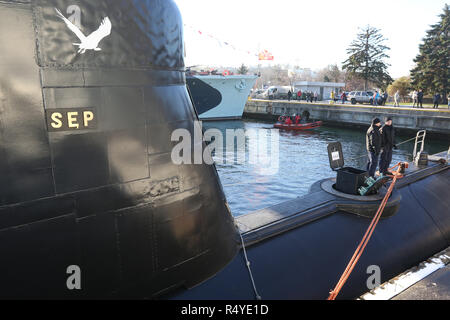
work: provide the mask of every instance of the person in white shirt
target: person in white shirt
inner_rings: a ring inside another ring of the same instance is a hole
[[[399,90],[397,90],[394,96],[394,107],[399,107],[400,105],[399,106],[399,101],[400,97]]]
[[[415,108],[415,106],[418,106],[418,93],[415,89],[412,94],[413,104],[413,106],[411,107]]]

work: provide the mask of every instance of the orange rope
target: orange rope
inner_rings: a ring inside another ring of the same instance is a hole
[[[354,254],[341,277],[334,290],[330,292],[330,295],[327,300],[335,300],[344,285],[348,279],[350,275],[360,258],[375,229],[375,228],[379,221],[387,203],[396,183],[397,179],[401,178],[404,176],[400,173],[401,169],[401,162],[389,170],[391,171],[397,167],[399,167],[396,172],[392,172],[393,176],[393,180],[379,208],[365,234],[361,242],[357,248]]]

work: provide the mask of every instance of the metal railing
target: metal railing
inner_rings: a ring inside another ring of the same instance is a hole
[[[422,131],[418,131],[415,140],[415,142],[413,156],[414,161],[416,161],[417,156],[421,153],[423,152],[425,143],[426,131],[427,130],[420,130]],[[420,151],[418,151],[417,146],[418,148],[418,144],[420,144]]]

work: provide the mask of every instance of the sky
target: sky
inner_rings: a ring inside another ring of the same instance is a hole
[[[359,0],[230,0],[174,0],[180,9],[185,27],[184,31],[186,50],[186,65],[230,66],[268,64],[266,61],[260,62],[254,54],[261,50],[266,49],[274,55],[273,64],[288,64],[314,70],[322,69],[330,64],[337,64],[341,67],[342,63],[347,57],[346,49],[356,37],[358,29],[368,25],[378,28],[387,39],[386,44],[390,47],[389,72],[395,78],[408,75],[414,64],[413,60],[419,52],[419,45],[432,24],[437,23],[445,5],[450,0],[377,0],[373,1]],[[209,34],[220,40],[222,44],[208,36]],[[227,42],[233,45],[235,49],[222,43]]]

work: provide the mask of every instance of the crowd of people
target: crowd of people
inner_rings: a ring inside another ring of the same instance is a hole
[[[296,94],[296,99],[299,100],[305,99],[308,102],[312,102],[310,103],[317,102],[319,98],[319,94],[316,92],[309,91],[303,92],[300,89]],[[293,95],[292,91],[289,90],[288,94],[288,98],[289,102],[293,97]]]
[[[424,108],[423,106],[424,94],[423,90],[419,89],[421,90],[415,90],[411,93],[412,105],[413,108]],[[439,106],[439,105],[442,101],[442,97],[440,93],[436,92],[432,97],[433,101],[433,108],[438,110]],[[394,96],[394,106],[400,106],[400,95],[398,89]],[[450,92],[447,97],[448,105],[448,109],[450,109]]]
[[[373,102],[372,104],[375,106],[379,106],[377,105],[383,106],[385,105],[387,101],[389,96],[387,93],[388,92],[381,92],[375,91],[372,98]]]
[[[316,92],[308,91],[302,92],[300,89],[295,95],[296,100],[305,100],[310,103],[317,102],[319,98],[319,94]],[[389,98],[388,92],[381,92],[375,91],[372,98],[372,105],[377,106],[385,106]],[[424,92],[420,89],[419,91],[415,90],[411,93],[412,103],[412,108],[423,108]],[[342,104],[346,103],[348,99],[346,91],[339,94],[337,94],[332,90],[330,97],[332,101],[340,100]],[[433,108],[438,109],[441,102],[442,97],[438,92],[433,95]],[[393,96],[394,102],[393,107],[400,107],[401,97],[398,89]],[[289,101],[294,98],[294,94],[290,89],[287,95]],[[450,92],[447,97],[448,103],[448,107],[450,110]]]
[[[423,108],[424,92],[420,89],[419,91],[415,90],[411,93],[412,105],[413,108]],[[373,105],[376,106],[380,105],[382,106],[386,105],[387,99],[388,101],[389,96],[386,92],[382,93],[378,93],[376,90],[373,96]],[[433,108],[438,109],[442,99],[442,96],[438,93],[433,94]],[[393,96],[394,100],[394,107],[399,107],[400,105],[401,97],[398,89]],[[450,92],[447,97],[448,103],[448,107],[450,110]]]

